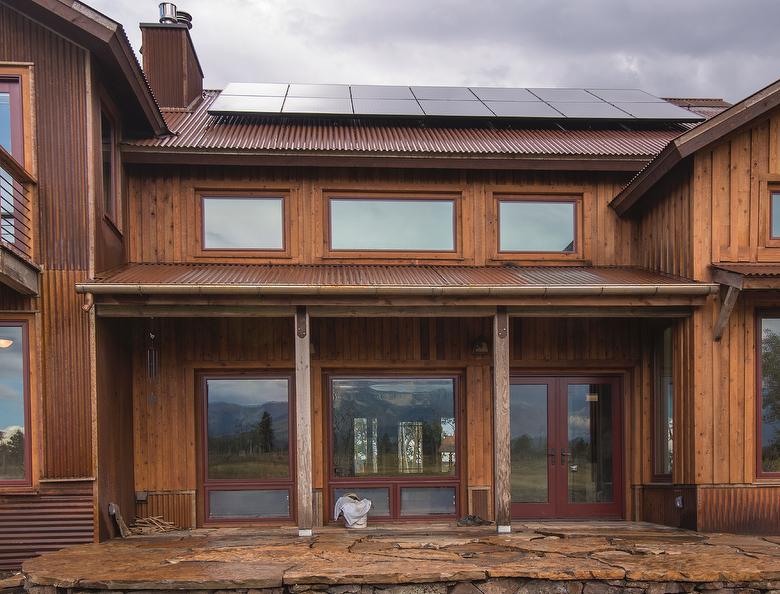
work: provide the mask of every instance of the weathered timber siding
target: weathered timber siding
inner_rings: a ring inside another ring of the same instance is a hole
[[[196,373],[201,370],[293,370],[293,323],[291,318],[247,319],[169,319],[133,321],[133,407],[135,490],[148,492],[148,501],[135,504],[138,516],[153,512],[179,524],[191,525],[197,479]],[[465,457],[463,505],[486,507],[484,489],[492,490],[492,356],[471,354],[472,342],[491,335],[491,319],[389,318],[313,318],[312,325],[313,488],[323,491],[325,510],[330,507],[327,485],[327,388],[324,374],[352,372],[454,372],[462,377],[461,455]],[[644,411],[647,354],[641,347],[646,326],[639,320],[518,319],[513,321],[511,363],[514,373],[594,372],[620,374],[624,379],[624,438],[631,455],[625,457],[627,516],[632,515],[631,487],[648,480],[648,418]],[[160,370],[156,378],[148,377],[145,337],[151,329],[158,338]],[[488,494],[487,506],[492,512],[492,494]],[[468,488],[477,499],[467,500]]]

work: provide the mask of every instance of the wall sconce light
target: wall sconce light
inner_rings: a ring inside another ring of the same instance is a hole
[[[0,338],[0,349],[5,349],[10,347],[14,344],[14,340],[6,338]]]
[[[485,355],[489,354],[489,347],[487,339],[480,337],[472,342],[471,347],[471,351],[472,355]]]

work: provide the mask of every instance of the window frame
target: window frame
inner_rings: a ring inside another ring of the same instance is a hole
[[[459,517],[465,500],[463,473],[465,468],[463,450],[464,439],[462,434],[466,429],[462,426],[465,416],[463,409],[464,399],[461,393],[463,381],[460,373],[433,373],[413,370],[377,371],[364,370],[354,372],[340,371],[324,374],[326,388],[324,392],[325,399],[324,418],[327,425],[325,433],[327,443],[324,450],[327,454],[325,475],[328,498],[328,522],[337,522],[332,513],[335,502],[334,495],[336,488],[387,488],[389,495],[389,516],[373,516],[374,520],[399,522],[438,519],[447,520]],[[453,383],[453,404],[455,419],[455,473],[450,477],[423,476],[419,475],[397,476],[341,477],[335,476],[334,467],[333,403],[333,381],[344,379],[451,379]],[[402,515],[400,496],[402,488],[433,487],[453,487],[455,494],[455,513],[451,515]]]
[[[492,245],[492,260],[580,260],[584,259],[583,242],[583,210],[584,195],[578,192],[559,193],[526,192],[494,192],[492,202],[492,218],[494,222],[494,241]],[[502,202],[531,202],[535,203],[556,202],[570,203],[574,206],[572,216],[572,226],[574,247],[573,251],[551,251],[531,250],[525,251],[501,250],[501,206]]]
[[[100,170],[99,168],[101,207],[103,218],[118,234],[122,236],[124,215],[123,210],[124,206],[122,192],[123,177],[119,155],[119,144],[121,137],[121,128],[118,124],[119,120],[116,116],[116,112],[104,96],[99,103],[99,138]],[[102,128],[104,119],[111,125],[111,163],[112,177],[110,181],[111,193],[107,205],[105,196],[106,182],[103,173],[103,155]]]
[[[651,429],[651,459],[652,481],[658,483],[673,483],[674,465],[674,459],[672,459],[671,469],[669,473],[658,473],[659,463],[658,456],[661,425],[662,400],[663,396],[661,391],[660,370],[663,364],[659,359],[662,355],[659,346],[663,344],[663,335],[667,330],[671,331],[671,337],[672,383],[673,387],[672,398],[672,416],[674,420],[675,403],[674,382],[675,366],[674,349],[675,327],[673,323],[657,324],[654,328],[652,359],[652,406]],[[672,455],[674,456],[674,435]]]
[[[326,259],[390,259],[394,260],[447,259],[463,260],[462,193],[457,191],[448,191],[438,192],[429,190],[396,192],[392,191],[368,191],[351,190],[347,191],[323,191],[323,241]],[[408,250],[388,249],[332,249],[332,200],[406,202],[417,201],[443,201],[452,203],[452,228],[453,250],[426,250],[412,249]]]
[[[196,257],[242,257],[291,258],[291,226],[290,205],[291,199],[289,190],[281,190],[277,191],[268,189],[224,190],[211,188],[196,190],[196,215],[199,221],[198,230],[198,243]],[[244,199],[249,200],[276,199],[282,201],[282,248],[207,248],[205,244],[206,235],[205,204],[206,199]]]
[[[774,219],[773,215],[774,211],[773,206],[773,202],[776,195],[780,200],[780,187],[774,186],[769,186],[768,189],[769,202],[768,209],[768,235],[769,245],[773,245],[775,247],[780,246],[780,235],[777,236],[773,234],[773,225]]]
[[[24,103],[24,96],[22,74],[5,74],[0,67],[0,92],[7,92],[9,95],[9,101],[11,110],[17,109],[21,115],[17,118],[11,117],[11,136],[12,150],[8,152],[23,166],[25,166],[25,153],[26,149],[25,136],[25,125],[26,111]]]
[[[31,373],[30,322],[25,319],[0,319],[0,327],[20,327],[22,331],[23,353],[23,376],[24,386],[23,397],[25,442],[24,461],[25,478],[16,480],[0,480],[0,492],[17,489],[31,489],[33,485],[33,446],[32,423]]]
[[[755,353],[755,368],[756,372],[755,391],[755,474],[757,479],[780,479],[780,471],[772,472],[763,470],[762,441],[763,426],[762,419],[763,400],[762,393],[763,376],[762,365],[762,331],[764,319],[780,319],[780,309],[761,309],[755,311],[755,339],[754,343]]]
[[[202,515],[202,526],[237,525],[260,525],[295,522],[297,514],[297,478],[295,406],[295,372],[281,370],[275,371],[264,371],[256,369],[236,369],[228,371],[218,371],[201,370],[197,372],[198,398],[197,406],[198,416],[198,428],[197,432],[199,440],[197,448],[198,464],[198,493],[201,499],[199,510]],[[262,479],[208,479],[208,402],[207,381],[211,379],[285,379],[288,383],[288,442],[289,474],[288,478]],[[278,516],[263,518],[234,518],[210,517],[209,495],[210,491],[241,491],[243,490],[275,490],[288,492],[289,514],[285,517]]]

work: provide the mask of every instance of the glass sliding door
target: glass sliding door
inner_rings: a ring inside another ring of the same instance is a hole
[[[230,522],[292,519],[292,504],[294,473],[290,446],[294,429],[292,418],[291,378],[287,376],[257,376],[244,374],[227,376],[203,376],[202,381],[202,462],[203,490],[206,522]]]
[[[612,378],[549,377],[545,378],[513,378],[510,392],[511,464],[512,508],[514,517],[619,517],[622,512],[620,421],[621,412],[617,380]]]
[[[434,517],[454,517],[458,511],[457,382],[455,377],[378,376],[374,377],[335,377],[330,379],[330,406],[331,496],[334,500],[347,492],[373,500],[371,516],[389,518]]]

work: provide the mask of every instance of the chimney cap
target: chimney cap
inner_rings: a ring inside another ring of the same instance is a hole
[[[177,6],[171,2],[161,2],[159,5],[160,16],[159,20],[160,24],[174,24],[185,25],[188,29],[192,29],[192,17],[190,13],[177,10]]]

